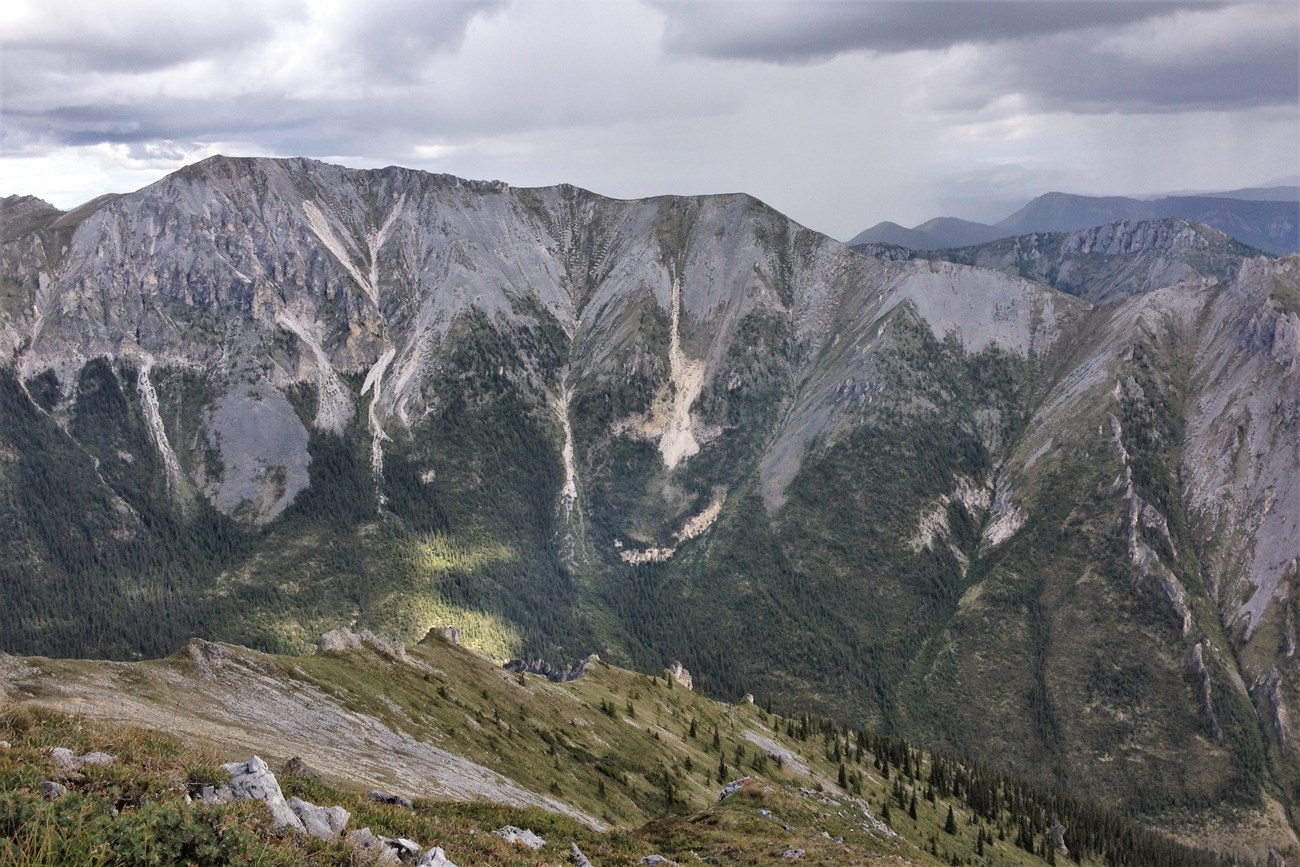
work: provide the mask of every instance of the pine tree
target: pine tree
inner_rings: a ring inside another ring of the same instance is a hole
[[[949,805],[945,822],[944,829],[945,832],[951,835],[956,835],[957,829],[954,813],[951,805]]]
[[[693,716],[690,722],[689,733],[690,738],[697,738],[697,724],[696,720]]]
[[[913,790],[908,809],[908,815],[913,820],[917,820],[916,799],[915,790]]]
[[[847,790],[848,786],[847,774],[847,770],[844,763],[840,763],[838,773],[838,784],[841,789]]]

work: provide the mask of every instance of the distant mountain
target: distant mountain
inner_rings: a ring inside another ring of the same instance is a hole
[[[873,243],[896,245],[908,247],[914,250],[927,250],[974,245],[995,239],[1003,235],[997,228],[981,223],[948,217],[939,217],[909,229],[892,222],[882,222],[860,233],[848,242],[850,246]]]
[[[1040,282],[1093,303],[1107,303],[1167,286],[1211,280],[1228,280],[1239,270],[1244,260],[1260,253],[1215,229],[1177,218],[1152,221],[1122,221],[1070,232],[1031,233],[964,247],[919,253],[900,246],[877,243],[854,245],[856,251],[883,261],[903,261],[920,258],[946,261],[990,269]]]
[[[1121,221],[1179,218],[1214,227],[1235,239],[1277,256],[1300,252],[1300,205],[1293,196],[1288,199],[1289,186],[1232,191],[1222,196],[1173,196],[1147,201],[1126,197],[1093,197],[1054,192],[1041,195],[1005,219],[991,226],[952,218],[936,218],[909,230],[891,223],[878,224],[854,237],[849,243],[853,246],[874,243],[897,244],[923,250],[963,247],[1008,237],[1036,232],[1068,232]]]
[[[1256,201],[1275,201],[1300,202],[1300,185],[1284,183],[1261,187],[1242,188],[1233,190],[1208,192],[1202,191],[1184,191],[1151,197],[1156,198],[1187,197],[1191,196],[1236,199]]]

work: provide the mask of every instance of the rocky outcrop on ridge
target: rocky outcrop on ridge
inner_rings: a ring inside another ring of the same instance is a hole
[[[593,653],[583,660],[569,664],[562,669],[557,668],[541,658],[526,661],[521,659],[510,659],[501,666],[507,671],[540,675],[553,682],[566,682],[576,680],[582,676],[600,658]]]

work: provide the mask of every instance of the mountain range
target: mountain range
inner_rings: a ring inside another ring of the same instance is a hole
[[[931,250],[971,246],[1003,238],[1038,232],[1069,232],[1121,221],[1179,218],[1216,228],[1237,240],[1265,252],[1282,255],[1300,252],[1300,195],[1295,187],[1273,187],[1230,191],[1217,195],[1172,196],[1148,200],[1124,197],[1093,197],[1054,192],[1041,195],[1008,217],[992,225],[948,217],[935,218],[910,229],[885,221],[861,232],[848,242],[851,246],[872,243],[894,244],[917,250]]]
[[[437,624],[458,625],[467,645],[491,656],[601,657],[649,672],[680,658],[708,694],[815,712],[989,763],[1220,845],[1297,846],[1292,811],[1300,776],[1291,709],[1300,699],[1300,668],[1294,658],[1300,511],[1300,259],[1267,257],[1200,225],[1148,220],[971,254],[973,263],[862,255],[742,195],[615,201],[570,186],[524,189],[396,168],[360,171],[310,161],[214,157],[135,192],[62,213],[33,198],[5,198],[0,216],[0,531],[0,649],[10,654],[122,658],[167,656],[194,636],[298,654],[336,626],[366,627],[413,641]]]

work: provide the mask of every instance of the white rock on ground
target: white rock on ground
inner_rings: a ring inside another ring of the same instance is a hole
[[[333,839],[343,832],[350,818],[350,812],[339,806],[324,808],[293,796],[286,803],[301,822],[307,834],[323,839]]]
[[[50,753],[55,762],[64,770],[75,770],[85,765],[112,765],[115,761],[115,757],[102,752],[92,752],[82,756],[77,756],[69,749],[61,747],[52,748]]]
[[[350,845],[354,850],[375,865],[401,865],[401,860],[396,850],[388,845],[389,839],[375,835],[368,827],[350,832],[347,839]]]
[[[305,831],[303,823],[285,800],[277,780],[263,760],[255,754],[249,761],[228,763],[221,766],[231,774],[230,793],[237,800],[250,799],[264,801],[270,810],[276,827],[289,827],[298,831]]]
[[[417,867],[456,867],[458,866],[448,859],[444,851],[441,847],[433,847],[426,851],[417,863]]]
[[[531,849],[539,849],[545,845],[545,840],[529,829],[522,829],[512,825],[509,825],[493,833],[509,842],[526,846]]]

